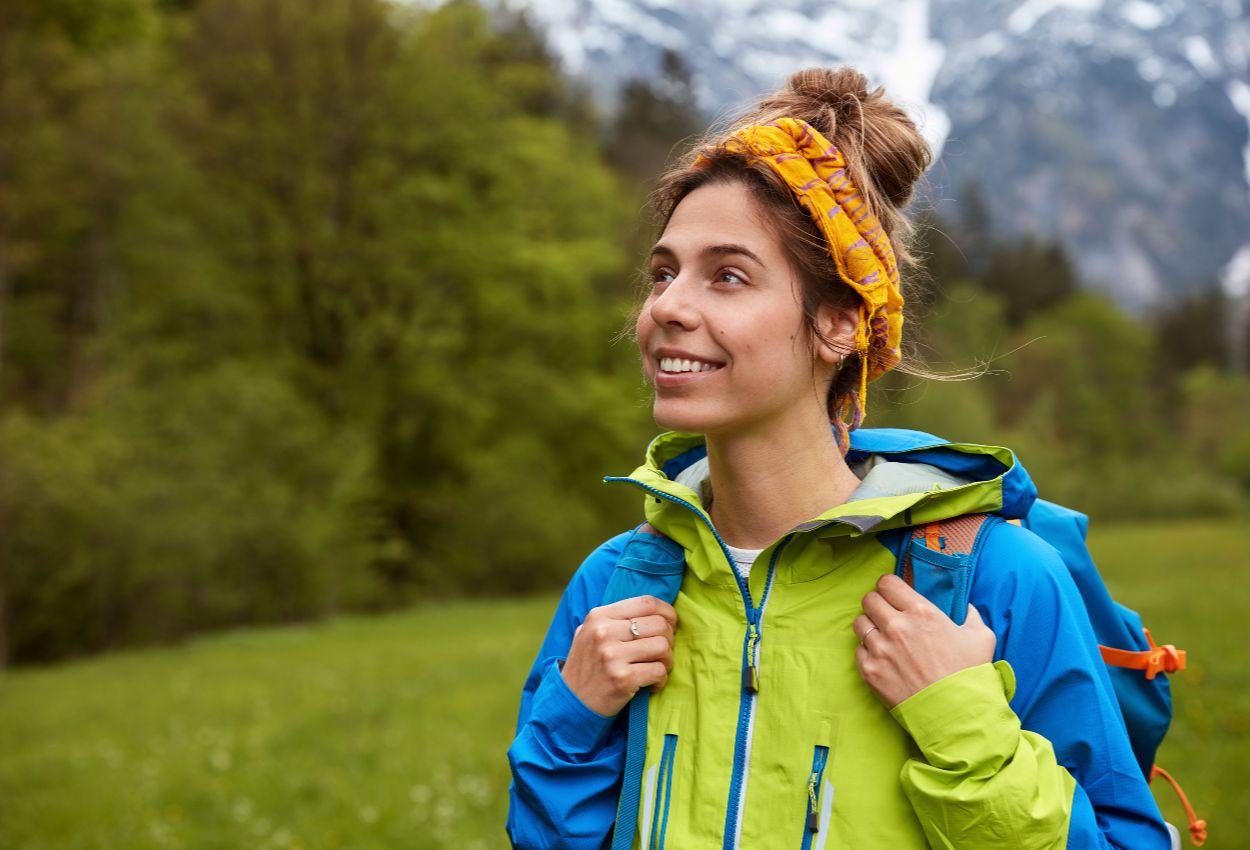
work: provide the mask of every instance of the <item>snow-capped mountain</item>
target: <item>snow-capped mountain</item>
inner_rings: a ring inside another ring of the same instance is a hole
[[[693,71],[696,97],[711,116],[731,112],[800,67],[848,63],[860,67],[911,111],[942,155],[929,180],[943,212],[957,212],[958,193],[972,180],[979,184],[996,221],[1009,231],[1057,235],[1068,245],[1087,279],[1128,307],[1141,307],[1224,277],[1230,290],[1244,285],[1237,270],[1250,268],[1250,0],[769,0],[529,0],[530,10],[568,71],[585,79],[609,103],[623,81],[655,74],[664,49],[676,51]]]

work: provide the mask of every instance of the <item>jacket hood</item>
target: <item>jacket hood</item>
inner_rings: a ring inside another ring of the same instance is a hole
[[[874,533],[898,527],[921,524],[971,513],[993,513],[1009,518],[1023,518],[1038,496],[1030,476],[1008,448],[951,442],[930,434],[902,429],[862,429],[852,432],[847,461],[863,482],[849,500],[792,529],[825,535]],[[648,491],[647,518],[656,525],[673,504],[682,505],[709,524],[697,482],[707,475],[697,466],[706,464],[707,451],[703,436],[670,432],[658,436],[648,448],[646,462],[629,477],[605,479],[631,482]]]

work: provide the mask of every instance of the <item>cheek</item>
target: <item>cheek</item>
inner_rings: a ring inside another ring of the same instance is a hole
[[[645,352],[647,343],[656,325],[651,317],[648,307],[644,307],[639,313],[635,322],[634,334],[640,355],[646,360]]]

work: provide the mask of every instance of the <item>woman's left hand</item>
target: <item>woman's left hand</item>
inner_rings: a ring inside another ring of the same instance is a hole
[[[856,651],[856,661],[861,676],[888,708],[892,708],[929,685],[955,672],[992,661],[996,643],[994,632],[985,625],[975,607],[969,605],[966,621],[961,627],[896,575],[886,574],[878,581],[875,589],[863,598],[864,614],[856,618],[853,627],[860,644]]]

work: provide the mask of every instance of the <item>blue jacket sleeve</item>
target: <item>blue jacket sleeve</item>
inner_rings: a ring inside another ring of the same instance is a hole
[[[1114,693],[1078,591],[1058,552],[1041,538],[1017,526],[1000,523],[987,532],[969,596],[997,637],[996,659],[1007,659],[1016,674],[1017,689],[1010,703],[1023,728],[1046,737],[1053,746],[1056,759],[1076,780],[1067,845],[1072,850],[1102,849],[1147,850],[1171,848],[1171,842],[1158,807],[1134,757]]]
[[[594,713],[566,686],[558,667],[567,654],[575,631],[592,608],[598,606],[630,532],[608,540],[586,559],[567,586],[523,689],[515,739],[507,752],[512,774],[507,831],[515,848],[557,848],[597,850],[605,844],[612,830],[624,762],[625,740],[623,729],[614,719]]]

